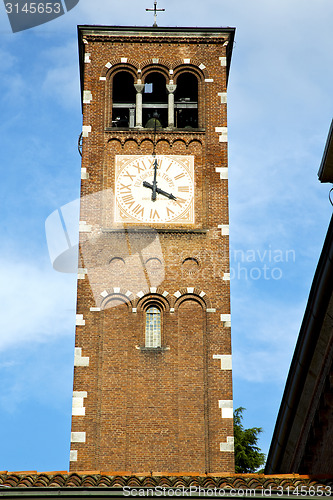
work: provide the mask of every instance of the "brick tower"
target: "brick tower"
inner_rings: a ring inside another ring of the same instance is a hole
[[[78,30],[83,111],[82,173],[80,227],[80,258],[78,279],[73,408],[70,465],[72,471],[93,470],[138,472],[203,473],[234,472],[230,316],[230,300],[226,89],[234,36],[234,28],[185,28],[80,26]]]

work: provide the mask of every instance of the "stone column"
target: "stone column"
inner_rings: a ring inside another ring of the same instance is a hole
[[[142,95],[144,87],[144,84],[138,83],[139,84],[134,84],[137,93],[136,96],[136,127],[139,128],[143,128],[142,121]]]
[[[174,93],[176,89],[177,85],[173,84],[167,84],[166,86],[168,93],[168,127],[170,128],[174,128]]]

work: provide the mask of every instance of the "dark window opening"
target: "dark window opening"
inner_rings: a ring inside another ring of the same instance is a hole
[[[121,71],[114,76],[113,81],[112,104],[112,127],[125,128],[134,127],[135,123],[135,114],[136,92],[134,85],[134,77],[129,73],[125,71]]]
[[[198,81],[196,76],[191,73],[186,72],[178,76],[177,83],[177,87],[175,93],[175,124],[176,128],[198,128]]]
[[[143,94],[143,100],[142,123],[145,128],[155,128],[155,118],[156,120],[156,128],[165,128],[168,124],[168,97],[165,77],[159,73],[155,72],[148,75],[145,80],[145,86]]]

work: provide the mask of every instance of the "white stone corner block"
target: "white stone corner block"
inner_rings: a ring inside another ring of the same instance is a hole
[[[182,295],[180,291],[176,291],[174,294],[175,297],[178,298]]]
[[[229,179],[228,178],[228,167],[217,167],[216,166],[215,171],[220,174],[220,179],[225,180]]]
[[[232,355],[213,355],[213,359],[219,359],[221,363],[221,370],[232,370]]]
[[[72,416],[85,416],[85,409],[84,407],[80,408],[74,407],[72,409]]]
[[[137,313],[137,308],[132,308],[132,313]]]
[[[77,450],[71,450],[70,453],[70,461],[73,462],[77,461],[78,458],[77,453],[78,453]]]
[[[127,57],[122,57],[121,59],[121,63],[127,63],[128,59]]]
[[[106,68],[110,69],[112,66],[113,65],[109,62],[108,61],[105,65]]]
[[[88,137],[89,133],[91,133],[91,126],[89,125],[83,125],[82,128],[82,136],[84,137]]]
[[[199,65],[199,69],[203,70],[204,69],[207,67],[202,63]]]
[[[84,326],[85,324],[85,320],[83,318],[83,314],[76,314],[76,326]]]
[[[193,294],[194,292],[194,287],[187,287],[187,291],[189,294]]]
[[[85,53],[84,60],[85,63],[89,63],[91,62],[90,55],[91,57],[91,53]]]
[[[127,290],[125,294],[127,296],[125,297],[130,297],[132,294],[132,292],[128,290]]]
[[[99,307],[90,307],[90,311],[93,312],[100,312],[101,310],[101,308]]]
[[[174,313],[175,311],[175,309],[174,308],[170,308],[170,313]]]
[[[230,273],[224,273],[223,278],[224,281],[230,281]]]
[[[79,268],[78,271],[78,279],[85,279],[85,277],[87,274],[87,269],[85,268]]]
[[[220,318],[222,322],[231,321],[231,314],[221,314],[221,318]]]
[[[226,104],[227,102],[227,92],[221,92],[219,93],[218,94],[219,98],[220,96],[221,102],[222,104]]]
[[[201,291],[199,295],[202,299],[206,294],[204,291]]]
[[[72,406],[72,415],[75,416],[85,416],[84,400],[87,396],[87,392],[85,391],[74,391],[73,393]]]
[[[150,287],[150,293],[151,293],[155,294],[157,292],[157,288],[155,287]]]
[[[215,313],[216,311],[216,309],[214,308],[207,308],[206,311],[208,313]]]
[[[92,226],[87,224],[87,222],[85,221],[79,221],[79,232],[87,232],[85,233],[91,232],[92,228]]]
[[[113,290],[115,294],[119,294],[120,292],[120,288],[118,287],[114,287]]]
[[[211,83],[214,82],[214,79],[210,78],[206,78],[204,81],[207,83]]]
[[[153,64],[158,64],[159,62],[159,58],[153,58],[152,60]]]
[[[221,314],[221,322],[222,322],[224,327],[231,327],[231,315],[229,314]]]
[[[82,167],[81,170],[81,179],[89,179],[89,173],[87,171],[86,167]]]
[[[85,443],[86,441],[86,432],[71,432],[71,442],[74,443],[80,443],[78,442]]]
[[[165,297],[166,297],[170,294],[166,291],[164,291],[162,295]]]
[[[141,298],[144,296],[144,292],[143,291],[139,291],[137,294],[138,297]]]
[[[109,294],[105,289],[100,295],[104,298],[106,298]]]
[[[219,142],[227,142],[228,140],[228,138],[227,127],[215,127],[215,132],[220,133]]]
[[[83,93],[83,103],[86,104],[90,104],[90,103],[92,99],[92,95],[91,91],[87,90],[84,90]]]
[[[221,410],[222,414],[222,418],[233,418],[233,400],[219,400],[219,407]]]
[[[190,64],[191,60],[188,58],[189,59],[184,59],[184,64]]]
[[[225,224],[218,225],[218,228],[221,229],[221,235],[224,236],[228,236],[229,234],[229,225]]]
[[[82,356],[82,348],[76,347],[74,351],[74,366],[89,366],[89,357],[86,357]]]
[[[73,397],[76,398],[86,398],[88,394],[87,391],[73,391]]]
[[[170,76],[171,75],[174,73],[173,69],[170,69],[169,72]]]
[[[227,437],[227,442],[225,443],[220,443],[220,451],[225,452],[233,452],[234,450],[234,437],[230,436]]]
[[[219,57],[220,63],[221,61],[221,66],[226,66],[227,64],[227,59],[224,55],[223,57]]]
[[[99,79],[101,81],[106,81],[106,77],[104,76],[100,76]]]

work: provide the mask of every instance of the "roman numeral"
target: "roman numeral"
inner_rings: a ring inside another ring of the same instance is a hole
[[[151,219],[160,218],[158,213],[157,210],[153,209],[151,209],[150,216]]]
[[[189,192],[189,186],[181,186],[179,187],[178,188],[178,192]]]
[[[132,210],[135,215],[139,215],[143,216],[144,212],[144,207],[143,207],[139,204],[138,204],[132,209],[134,210]]]
[[[129,177],[131,180],[132,182],[134,178],[135,180],[135,175],[132,175],[127,172],[128,173],[124,174],[124,177]]]
[[[134,199],[132,195],[133,194],[127,194],[123,196],[122,195],[122,200],[126,206],[127,205],[130,208],[133,204],[135,200]]]
[[[139,166],[141,165],[137,164],[138,165],[133,164],[131,165],[138,170],[138,175],[142,170],[143,172],[144,170],[146,169]]]
[[[168,218],[169,216],[174,214],[174,212],[170,209],[167,207],[166,206],[167,214]]]
[[[177,197],[175,201],[174,199],[175,203],[177,203],[181,208],[183,204],[186,203],[186,200],[179,197]]]
[[[177,180],[181,179],[181,178],[186,176],[184,175],[186,174],[182,173],[180,174],[174,177],[176,178],[173,179]]]
[[[125,185],[121,183],[120,184],[120,191],[123,190],[128,193],[131,193],[131,184],[129,185]]]

